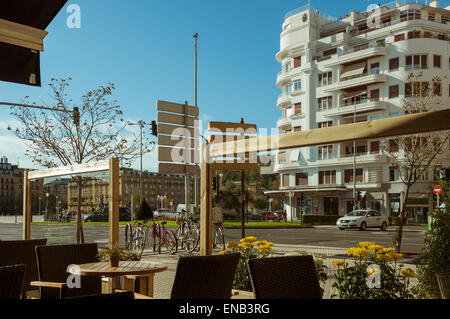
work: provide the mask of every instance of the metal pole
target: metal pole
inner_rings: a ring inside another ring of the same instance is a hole
[[[141,132],[140,137],[140,205],[142,205],[143,201],[143,188],[142,171],[142,165],[143,149],[142,151],[143,145],[142,139],[143,135],[143,124],[142,119],[139,123]]]
[[[198,33],[195,33],[193,37],[194,37],[195,41],[195,84],[194,101],[194,105],[195,107],[199,106],[197,104],[197,58],[198,54],[197,49]],[[197,174],[194,174],[194,213],[195,211],[196,206],[197,208],[197,182],[198,184]]]
[[[353,210],[356,210],[356,140],[354,140],[353,143]],[[353,123],[356,123],[356,101],[355,99],[354,106],[354,112]]]

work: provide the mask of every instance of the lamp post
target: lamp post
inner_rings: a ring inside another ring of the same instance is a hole
[[[48,204],[49,198],[49,194],[47,191],[46,196],[46,212],[49,213],[48,209],[49,207],[49,202]]]
[[[41,196],[39,196],[39,203],[38,207],[39,207],[38,215],[39,215],[43,214],[41,212]]]
[[[356,140],[353,140],[353,196],[352,194],[353,202],[353,210],[356,210]],[[356,95],[345,98],[343,99],[345,100],[366,95],[367,97],[367,90]],[[356,99],[353,103],[354,107],[353,118],[353,122],[355,125],[356,121],[356,104],[357,106]]]

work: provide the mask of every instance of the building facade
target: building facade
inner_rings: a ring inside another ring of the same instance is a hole
[[[185,203],[185,179],[184,175],[168,174],[162,174],[144,171],[143,174],[143,197],[153,209],[163,207],[176,209],[177,205]],[[140,184],[139,171],[127,168],[120,168],[119,187],[120,206],[132,207],[138,208],[140,200]],[[90,212],[92,208],[96,209],[101,202],[106,205],[109,201],[109,181],[98,178],[92,178],[82,187],[81,206],[81,210],[85,213]],[[69,210],[76,211],[77,207],[78,187],[76,183],[70,183],[68,188]],[[195,203],[195,196],[197,196],[197,204],[199,204],[200,195],[200,183],[199,178],[197,184],[197,191],[195,191],[195,186],[194,177],[191,175],[190,186],[190,191],[191,203]]]
[[[442,81],[439,87],[433,88],[432,94],[441,99],[441,107],[449,107],[450,93],[449,81],[450,75],[450,6],[444,6],[436,1],[412,1],[402,0],[383,5],[376,9],[364,12],[352,11],[344,17],[336,19],[308,6],[291,11],[285,17],[280,38],[280,50],[275,57],[282,67],[275,84],[283,91],[277,100],[277,107],[283,115],[277,122],[277,128],[284,133],[332,126],[391,117],[404,114],[401,100],[411,98],[413,89],[408,78],[411,73],[416,75],[422,72],[424,81],[430,81],[437,75]],[[271,193],[283,194],[288,218],[298,219],[301,214],[331,214],[342,215],[352,210],[354,184],[361,197],[357,206],[379,209],[383,214],[390,216],[398,215],[405,188],[386,156],[382,152],[379,140],[357,141],[355,149],[352,142],[282,151],[277,153],[275,169],[281,176],[280,190]],[[410,218],[420,221],[426,220],[426,215],[433,207],[432,187],[434,175],[431,169],[428,176],[414,185],[406,205],[410,213]],[[354,160],[356,164],[355,175],[352,168]]]

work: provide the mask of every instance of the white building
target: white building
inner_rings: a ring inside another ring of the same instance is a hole
[[[408,97],[410,89],[407,83],[409,74],[423,72],[424,80],[429,81],[437,75],[443,80],[436,92],[445,107],[449,107],[450,51],[450,7],[434,1],[408,1],[402,0],[383,5],[377,9],[364,12],[352,11],[342,19],[331,18],[318,10],[307,6],[289,12],[285,17],[280,38],[280,50],[275,57],[282,67],[276,82],[282,93],[277,100],[277,107],[283,113],[276,125],[283,133],[353,123],[355,108],[357,122],[397,116],[403,113],[401,100]],[[299,214],[333,214],[342,215],[352,209],[353,185],[353,142],[304,148],[278,152],[275,169],[281,176],[280,192],[285,194],[285,207],[288,218],[298,219]],[[360,207],[372,207],[387,215],[397,215],[403,198],[404,186],[380,149],[380,142],[376,140],[356,142],[356,190],[361,192]],[[416,183],[407,203],[411,218],[421,222],[433,205],[432,189],[433,175],[431,170],[428,179]],[[292,198],[288,197],[290,191]]]

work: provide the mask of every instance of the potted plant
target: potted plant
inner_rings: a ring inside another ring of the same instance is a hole
[[[118,246],[114,246],[111,248],[106,248],[102,253],[102,258],[103,258],[110,262],[112,268],[113,267],[118,267],[119,265],[119,261],[122,259],[123,255],[123,251]]]

